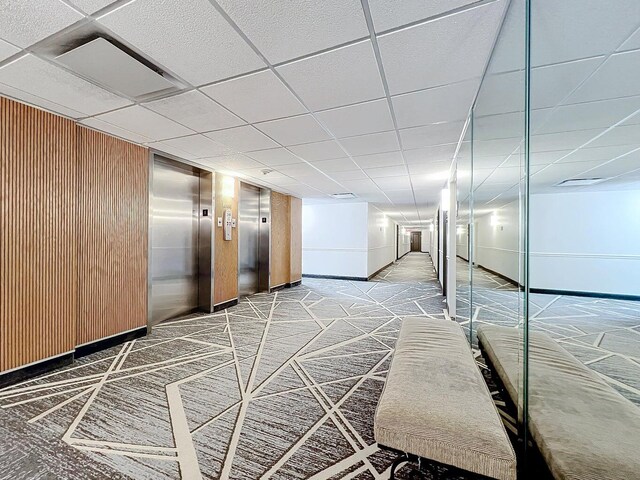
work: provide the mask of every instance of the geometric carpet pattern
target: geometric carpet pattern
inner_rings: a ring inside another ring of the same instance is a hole
[[[69,366],[0,391],[0,478],[5,479],[236,479],[386,479],[394,455],[377,449],[371,425],[403,317],[444,318],[443,299],[428,254],[409,254],[370,282],[306,279],[301,286],[272,293],[261,293],[242,299],[238,305],[214,314],[197,314],[161,323],[146,337],[84,357]],[[422,478],[474,478],[450,474],[443,467]],[[399,478],[410,478],[409,465],[402,468]]]
[[[640,407],[640,302],[634,301],[544,294],[530,294],[530,329],[545,332],[579,360],[592,369],[620,393]],[[474,333],[479,325],[484,323],[516,327],[522,317],[522,306],[523,298],[514,285],[481,268],[473,268],[472,316]],[[467,327],[469,323],[469,278],[468,263],[458,258],[457,320]],[[535,389],[536,385],[530,384],[529,389]]]

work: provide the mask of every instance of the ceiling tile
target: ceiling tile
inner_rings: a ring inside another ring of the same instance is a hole
[[[464,122],[455,122],[436,124],[399,130],[402,145],[404,149],[412,149],[436,145],[451,143],[457,143],[464,127]]]
[[[274,149],[268,149],[250,152],[248,156],[266,165],[273,166],[289,165],[294,164],[305,163],[300,159],[289,151],[283,148],[276,148]]]
[[[407,168],[404,164],[395,166],[372,168],[365,168],[365,173],[370,177],[374,179],[386,177],[401,176],[406,176],[408,173]]]
[[[138,105],[134,105],[129,107],[104,114],[97,117],[99,119],[146,137],[156,140],[161,140],[169,138],[187,135],[194,133],[193,131],[171,120]]]
[[[403,176],[396,176],[375,178],[374,181],[383,191],[390,190],[395,190],[406,189],[410,191],[411,186],[408,174]]]
[[[280,172],[286,175],[292,176],[297,178],[303,176],[316,175],[320,174],[317,169],[306,163],[299,163],[297,164],[293,164],[278,166],[277,169]]]
[[[330,139],[330,137],[325,131],[311,115],[306,114],[300,116],[292,117],[260,123],[254,126],[281,144],[286,146],[321,141]]]
[[[111,4],[116,2],[118,0],[72,0],[73,4],[81,9],[88,14],[92,14],[105,7]]]
[[[77,111],[28,93],[13,87],[0,83],[0,94],[7,97],[15,99],[22,102],[51,112],[71,118],[76,118],[84,117],[86,114]]]
[[[372,192],[375,193],[379,193],[380,191],[379,187],[370,179],[359,179],[357,180],[347,180],[341,181],[341,184],[348,188],[351,192],[359,194]]]
[[[465,121],[468,115],[478,87],[478,80],[470,81],[393,97],[392,100],[399,129],[443,122]]]
[[[27,47],[51,35],[84,18],[84,16],[60,0],[20,1],[0,0],[0,37],[20,47]]]
[[[251,151],[273,148],[277,148],[278,144],[265,135],[254,127],[249,125],[245,125],[228,129],[211,132],[204,134],[208,137],[220,143],[227,145],[237,152],[253,152]]]
[[[239,35],[215,9],[208,0],[193,0],[186,2],[179,0],[166,0],[159,2],[152,0],[138,0],[125,4],[97,20],[127,42],[158,62],[164,67],[196,86],[212,82],[262,68],[264,63]]]
[[[581,146],[601,133],[603,129],[595,129],[593,130],[585,130],[545,134],[533,134],[530,138],[530,152],[541,152],[565,149],[574,149]],[[590,146],[599,146],[594,143]]]
[[[151,142],[150,138],[138,134],[121,128],[103,121],[96,118],[87,118],[79,122],[82,124],[97,130],[140,144]]]
[[[176,146],[169,145],[162,141],[158,141],[147,144],[148,147],[159,151],[163,153],[171,155],[183,160],[193,161],[197,160],[195,156],[181,149],[174,147]]]
[[[488,61],[507,1],[500,0],[429,22],[381,36],[377,39],[390,92],[392,95],[461,81],[481,76]]]
[[[403,189],[401,190],[385,190],[385,194],[394,204],[409,203],[413,203],[414,201],[413,191],[410,189]]]
[[[385,94],[371,42],[367,41],[329,51],[318,55],[300,60],[278,67],[277,70],[308,107],[313,110],[321,110],[384,97]]]
[[[358,169],[359,170],[352,170],[340,172],[333,172],[331,175],[335,180],[340,182],[352,180],[359,180],[368,178],[366,174],[363,171]]]
[[[427,162],[408,164],[408,168],[410,175],[436,174],[445,170],[448,171],[451,165],[451,161],[440,161],[442,162],[425,163]]]
[[[262,164],[242,154],[235,154],[231,155],[219,157],[205,158],[200,158],[197,162],[209,165],[218,170],[239,170],[259,168],[265,168]]]
[[[398,151],[400,147],[397,138],[396,132],[392,131],[346,138],[340,140],[344,148],[348,151],[350,155],[355,156]]]
[[[231,127],[243,124],[242,120],[226,110],[208,97],[202,93],[194,90],[189,92],[154,101],[144,104],[145,107],[170,118],[195,131],[203,132]]]
[[[315,161],[314,166],[318,168],[324,172],[331,175],[332,173],[337,172],[356,171],[361,169],[357,166],[354,162],[348,158],[343,158],[339,159],[327,160],[316,162]]]
[[[91,115],[129,105],[130,101],[109,92],[32,55],[28,54],[0,68],[0,84],[5,84],[11,87],[79,112],[85,115]],[[4,93],[3,85],[0,85],[0,93]]]
[[[285,2],[274,2],[270,0],[254,0],[249,3],[232,0],[218,0],[219,4],[267,59],[273,64],[278,63],[349,42],[369,35],[360,0],[301,0]]]
[[[371,168],[384,167],[404,164],[404,159],[400,151],[390,152],[352,157],[353,159],[361,168]]]
[[[640,125],[636,124],[631,124],[629,125],[620,125],[608,131],[587,145],[589,147],[612,146],[620,145],[635,146],[640,146]],[[589,130],[585,132],[594,132],[594,130]],[[569,143],[568,147],[572,147]]]
[[[454,156],[457,144],[455,143],[440,145],[411,150],[404,150],[404,157],[407,163],[428,162],[452,161]]]
[[[407,24],[427,19],[436,15],[440,15],[448,11],[476,2],[478,0],[432,0],[428,1],[386,0],[369,0],[369,4],[376,32],[381,32]]]
[[[604,63],[569,99],[569,103],[574,103],[628,96],[640,95],[640,87],[637,80],[640,75],[640,51],[632,51],[613,55],[607,59]]]
[[[338,138],[381,132],[395,129],[393,123],[389,108],[387,98],[324,111],[316,113],[317,118]]]
[[[191,135],[167,140],[166,139],[163,143],[187,152],[197,158],[202,158],[228,155],[234,153],[230,147],[219,143],[203,135]]]
[[[327,141],[311,143],[288,147],[292,152],[306,160],[312,162],[333,159],[346,157],[347,155],[337,142],[333,140],[327,140]]]
[[[271,70],[267,70],[206,87],[200,88],[203,92],[249,122],[257,122],[301,114],[307,111],[304,107]]]
[[[0,40],[0,62],[4,60],[21,51],[20,49],[2,40]]]

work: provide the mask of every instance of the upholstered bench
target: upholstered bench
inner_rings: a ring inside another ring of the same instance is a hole
[[[596,373],[584,365],[550,337],[542,332],[529,332],[529,414],[528,425],[531,435],[555,479],[578,480],[640,480],[640,409],[617,392]],[[478,329],[478,339],[485,356],[500,378],[513,402],[517,404],[519,380],[522,374],[521,350],[522,346],[521,332],[514,328],[484,325]]]
[[[460,326],[452,321],[410,317],[403,321],[387,380],[376,411],[374,422],[374,435],[379,446],[422,459],[426,459],[492,478],[507,480],[516,479],[516,459],[514,451],[485,382],[476,364],[468,343]]]

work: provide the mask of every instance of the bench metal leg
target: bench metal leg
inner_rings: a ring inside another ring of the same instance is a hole
[[[390,471],[390,475],[389,480],[394,480],[395,478],[395,471],[397,468],[401,463],[409,461],[409,456],[405,453],[404,453],[400,456],[392,463]]]

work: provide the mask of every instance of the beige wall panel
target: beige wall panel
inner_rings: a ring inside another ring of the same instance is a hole
[[[217,173],[215,179],[215,216],[214,220],[215,230],[214,282],[214,303],[218,304],[238,298],[238,228],[233,228],[231,241],[224,241],[223,228],[217,226],[217,217],[224,217],[224,209],[230,208],[234,219],[238,218],[239,181],[235,178]]]

